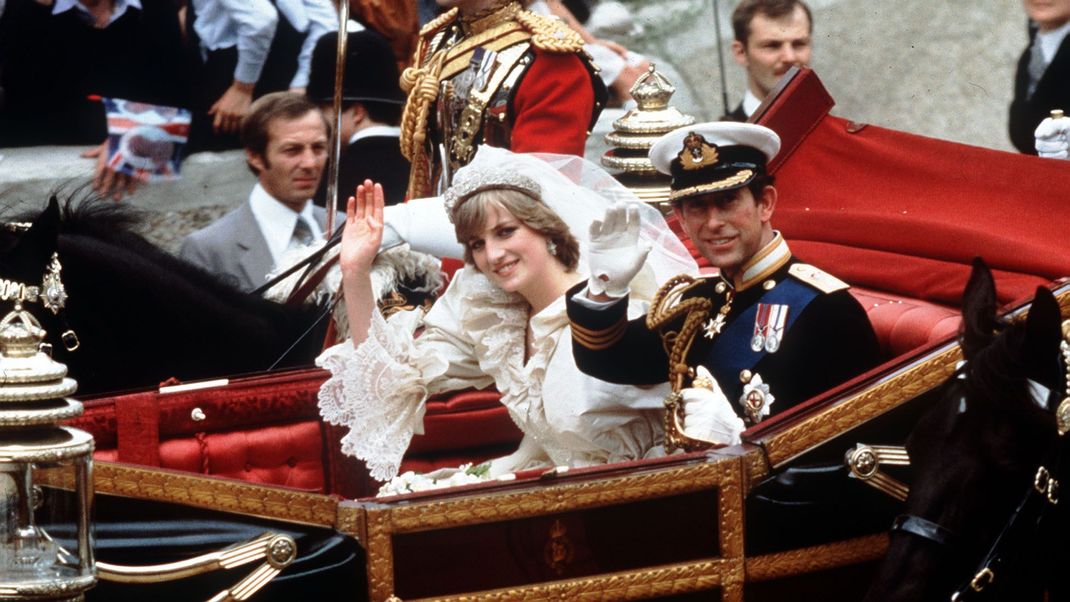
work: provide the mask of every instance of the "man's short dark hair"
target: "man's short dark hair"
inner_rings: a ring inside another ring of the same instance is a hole
[[[329,137],[331,129],[329,122],[314,103],[303,95],[290,92],[275,92],[263,96],[253,102],[248,113],[242,120],[240,135],[241,143],[246,150],[257,156],[264,157],[269,140],[269,126],[276,119],[294,120],[301,118],[313,111],[321,117]],[[249,165],[254,174],[259,173],[251,164]]]
[[[400,125],[403,105],[394,103],[379,102],[373,101],[347,101],[342,103],[342,108],[343,112],[347,110],[354,105],[359,104],[363,106],[370,120],[390,126],[396,126]],[[333,107],[329,104],[325,104],[320,107],[326,114],[330,115]],[[345,144],[349,141],[342,141]]]
[[[797,6],[801,6],[805,13],[811,33],[813,28],[813,21],[810,8],[800,0],[742,0],[732,13],[732,23],[735,39],[746,47],[750,32],[750,23],[760,13],[770,19],[779,19],[792,14]]]

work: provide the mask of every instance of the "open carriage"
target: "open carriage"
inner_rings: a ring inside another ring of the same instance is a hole
[[[1059,226],[1070,222],[1070,209],[1061,197],[1070,180],[1065,164],[954,144],[858,124],[827,115],[833,103],[811,72],[792,77],[760,111],[758,121],[779,131],[785,145],[774,168],[782,197],[774,221],[800,257],[851,282],[878,333],[886,363],[743,433],[743,445],[604,467],[517,474],[515,479],[379,499],[363,465],[339,453],[339,433],[319,420],[315,397],[326,374],[313,369],[185,385],[88,400],[85,415],[72,423],[95,435],[99,561],[157,562],[222,547],[204,533],[203,524],[227,524],[234,535],[263,527],[295,534],[299,550],[289,583],[285,571],[263,590],[263,597],[327,596],[374,599],[708,599],[860,598],[888,542],[885,533],[901,502],[858,479],[874,473],[892,494],[909,471],[856,463],[852,478],[843,457],[858,444],[900,445],[938,385],[950,376],[959,358],[957,303],[973,256],[982,253],[993,268],[1006,312],[1022,312],[1036,284],[1052,286],[1065,315],[1070,315],[1070,284],[1056,279],[1070,273],[1070,257]],[[493,457],[511,450],[520,437],[493,393],[469,392],[429,403],[424,436],[415,438],[402,469],[425,470]],[[204,599],[219,589],[216,581],[128,588],[104,582],[87,595],[109,600],[124,595]],[[109,547],[123,528],[130,538]]]

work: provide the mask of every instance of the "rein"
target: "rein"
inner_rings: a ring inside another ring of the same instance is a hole
[[[300,291],[305,297],[312,292],[318,282],[317,277],[320,281],[326,274],[326,270],[320,270],[316,272],[312,272],[314,266],[329,250],[341,242],[342,232],[345,224],[343,223],[337,228],[332,236],[322,247],[276,276],[272,278],[252,291],[252,295],[261,295],[302,268],[306,270],[294,288],[295,293],[291,296],[289,302],[296,298],[304,298],[296,294]],[[311,272],[314,276],[311,286],[306,280]]]
[[[951,597],[952,602],[981,599],[986,589],[1012,560],[1021,546],[1033,541],[1050,510],[1058,504],[1059,481],[1052,475],[1059,472],[1061,455],[1066,451],[1066,439],[1061,437],[1059,443],[1053,446],[1048,455],[1047,461],[1038,468],[1034,480],[975,570],[973,576],[954,591]],[[957,546],[958,534],[934,522],[913,514],[903,514],[894,519],[891,532],[901,531],[935,543],[941,546],[953,548]],[[1053,466],[1053,471],[1045,466]]]
[[[1060,480],[1064,477],[1062,461],[1070,447],[1066,434],[1070,429],[1070,424],[1061,417],[1070,413],[1070,333],[1067,326],[1069,322],[1064,322],[1064,339],[1061,344],[1067,376],[1067,391],[1056,412],[1058,435],[1056,442],[1048,449],[1043,461],[1036,470],[1033,481],[974,571],[973,576],[953,591],[951,602],[959,602],[983,599],[991,592],[988,588],[1011,564],[1021,549],[1035,541],[1043,523],[1058,504]],[[903,514],[894,519],[891,532],[901,531],[936,543],[945,547],[955,547],[957,534],[930,520],[911,514]]]

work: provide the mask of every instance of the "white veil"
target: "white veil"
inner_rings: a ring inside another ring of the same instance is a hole
[[[512,184],[526,177],[539,185],[542,200],[562,218],[580,244],[581,257],[577,271],[588,276],[587,251],[589,247],[591,222],[603,219],[607,208],[614,203],[631,203],[638,206],[641,220],[640,243],[647,243],[651,249],[643,269],[631,283],[632,292],[640,298],[650,299],[661,284],[677,274],[698,275],[697,264],[657,209],[638,200],[637,196],[598,166],[577,156],[542,153],[518,153],[482,144],[471,162],[456,172],[452,189],[461,189],[470,194],[473,190]]]

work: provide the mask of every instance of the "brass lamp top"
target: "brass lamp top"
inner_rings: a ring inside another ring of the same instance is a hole
[[[640,134],[648,136],[666,133],[674,129],[692,124],[696,121],[693,116],[683,114],[677,108],[668,105],[676,88],[651,65],[648,71],[637,79],[630,92],[637,105],[622,117],[614,121],[614,134]]]
[[[0,321],[0,426],[32,426],[53,423],[78,416],[82,413],[82,406],[79,402],[64,398],[75,392],[77,386],[74,380],[66,377],[66,366],[53,360],[49,355],[41,350],[45,332],[34,317],[18,305]]]
[[[617,179],[634,192],[645,202],[654,203],[664,202],[669,196],[669,177],[659,173],[648,158],[648,150],[662,135],[675,129],[693,124],[696,118],[684,114],[669,104],[676,87],[652,66],[638,79],[629,91],[638,105],[613,122],[614,131],[605,136],[605,141],[612,147],[600,158],[603,166],[615,171]]]

